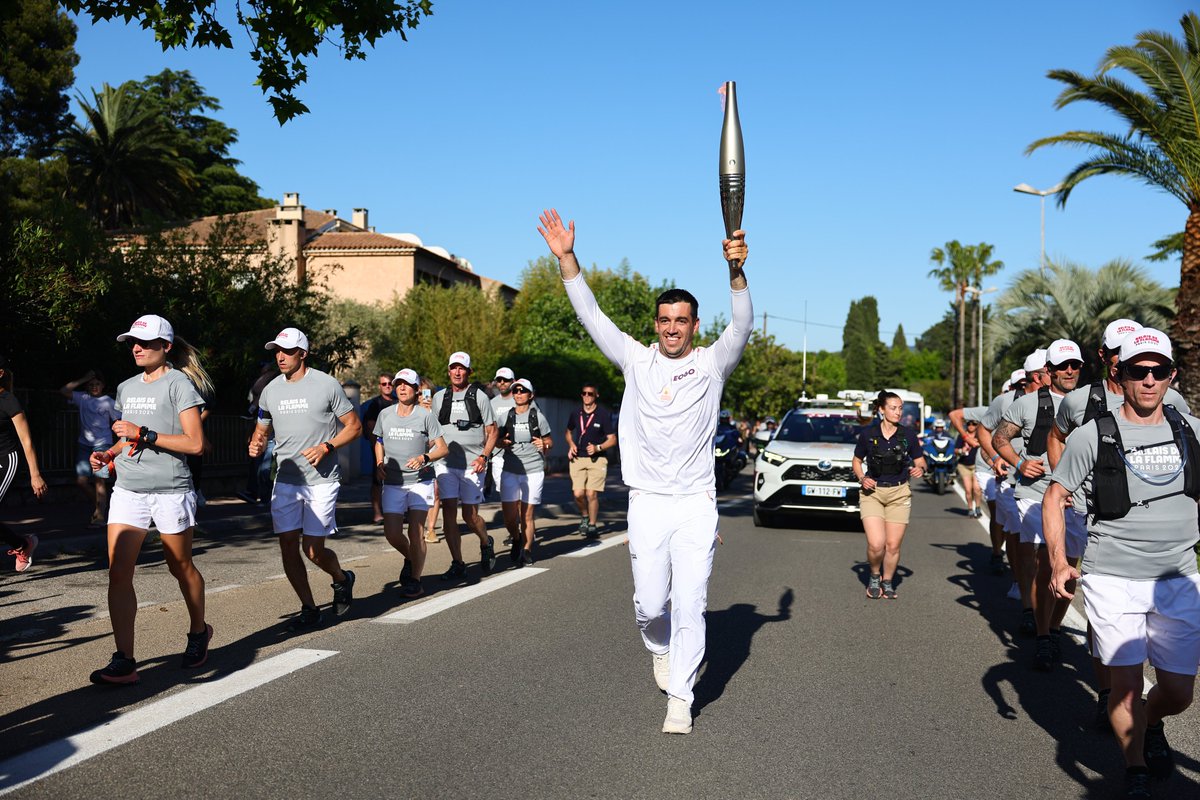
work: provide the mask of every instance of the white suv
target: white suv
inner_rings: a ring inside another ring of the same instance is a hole
[[[849,407],[795,408],[784,417],[773,439],[760,450],[755,462],[753,505],[753,519],[756,526],[771,526],[783,513],[857,513],[859,509],[859,484],[853,473],[852,462],[856,443],[863,423],[857,408]]]

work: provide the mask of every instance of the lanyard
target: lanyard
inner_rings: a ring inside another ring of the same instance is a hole
[[[581,410],[579,415],[580,421],[580,439],[582,440],[589,430],[595,415],[595,410],[588,416],[586,421],[584,420],[583,411]]]

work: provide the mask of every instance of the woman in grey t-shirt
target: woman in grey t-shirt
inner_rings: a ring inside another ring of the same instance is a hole
[[[196,350],[175,334],[169,322],[156,315],[144,315],[116,340],[129,342],[133,359],[141,371],[118,386],[116,408],[119,418],[111,427],[118,440],[111,449],[92,453],[89,461],[96,472],[111,463],[117,478],[110,502],[107,530],[109,558],[109,612],[117,649],[107,667],[92,672],[91,681],[98,684],[138,684],[134,646],[134,633],[137,602],[132,580],[137,559],[151,523],[159,530],[165,563],[178,582],[191,621],[181,664],[184,668],[198,668],[206,662],[213,628],[205,622],[204,579],[191,560],[196,498],[185,456],[202,453],[205,443],[200,417],[203,401],[197,387],[211,392],[211,382],[200,363]]]
[[[380,411],[374,426],[376,475],[384,482],[381,502],[386,540],[406,559],[400,575],[400,593],[408,599],[424,595],[421,579],[426,555],[426,542],[423,536],[426,516],[435,501],[435,483],[432,462],[445,457],[448,451],[439,422],[427,409],[418,403],[420,380],[413,369],[401,369],[392,380],[398,402]],[[405,521],[408,527],[407,538],[404,531]]]
[[[513,539],[511,555],[514,566],[518,567],[533,564],[532,549],[535,533],[535,508],[540,504],[545,467],[544,454],[553,445],[549,421],[539,415],[533,401],[533,387],[529,380],[522,378],[514,382],[512,393],[515,403],[514,407],[505,411],[499,422],[498,447],[504,449],[501,479],[501,498],[505,524]]]

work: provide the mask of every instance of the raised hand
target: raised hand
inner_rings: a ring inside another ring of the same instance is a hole
[[[733,233],[733,238],[723,240],[724,258],[727,262],[735,262],[739,267],[744,265],[746,259],[748,254],[748,248],[745,241],[745,231],[739,229]]]
[[[573,219],[565,228],[558,212],[554,209],[543,211],[539,218],[541,223],[538,227],[538,231],[546,241],[553,255],[560,259],[569,254],[573,253],[575,234],[575,227]]]

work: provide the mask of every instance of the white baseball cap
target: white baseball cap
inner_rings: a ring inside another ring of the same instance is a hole
[[[1023,368],[1027,374],[1033,372],[1037,371],[1045,367],[1047,362],[1047,350],[1043,349],[1037,349],[1024,360]]]
[[[1127,319],[1118,319],[1108,324],[1105,330],[1103,338],[1103,346],[1109,350],[1118,350],[1125,336],[1135,331],[1140,330],[1143,326],[1139,323],[1133,320]]]
[[[1053,341],[1047,351],[1047,360],[1049,364],[1057,366],[1069,361],[1073,360],[1082,362],[1084,360],[1080,349],[1076,343],[1070,340],[1062,339]]]
[[[1011,384],[1009,381],[1005,381],[1002,385],[1001,393],[1008,392],[1011,388]]]
[[[510,381],[514,380],[515,376],[514,372],[509,367],[500,367],[495,374],[494,379],[504,378]]]
[[[403,382],[415,387],[420,385],[420,379],[417,373],[413,369],[406,368],[398,371],[393,378],[394,382]]]
[[[451,354],[448,363],[448,367],[456,364],[460,364],[467,369],[471,369],[471,359],[468,353],[460,351]]]
[[[148,314],[140,317],[133,322],[129,331],[116,337],[116,341],[123,342],[131,338],[143,341],[152,341],[160,339],[173,343],[174,337],[173,328],[169,322],[160,316],[152,314]]]
[[[1120,351],[1120,361],[1125,362],[1139,355],[1152,354],[1162,355],[1169,360],[1173,360],[1171,343],[1166,334],[1158,330],[1150,328],[1141,328],[1131,334],[1127,334],[1121,344]]]
[[[1010,386],[1026,379],[1027,375],[1025,369],[1018,369],[1011,373],[1009,381]]]
[[[528,379],[522,378],[514,381],[514,386],[521,386],[528,390],[532,394],[535,392],[531,383]]]
[[[298,348],[308,352],[309,350],[309,342],[306,335],[298,329],[293,327],[289,327],[280,331],[274,340],[265,344],[265,349],[270,350]]]

